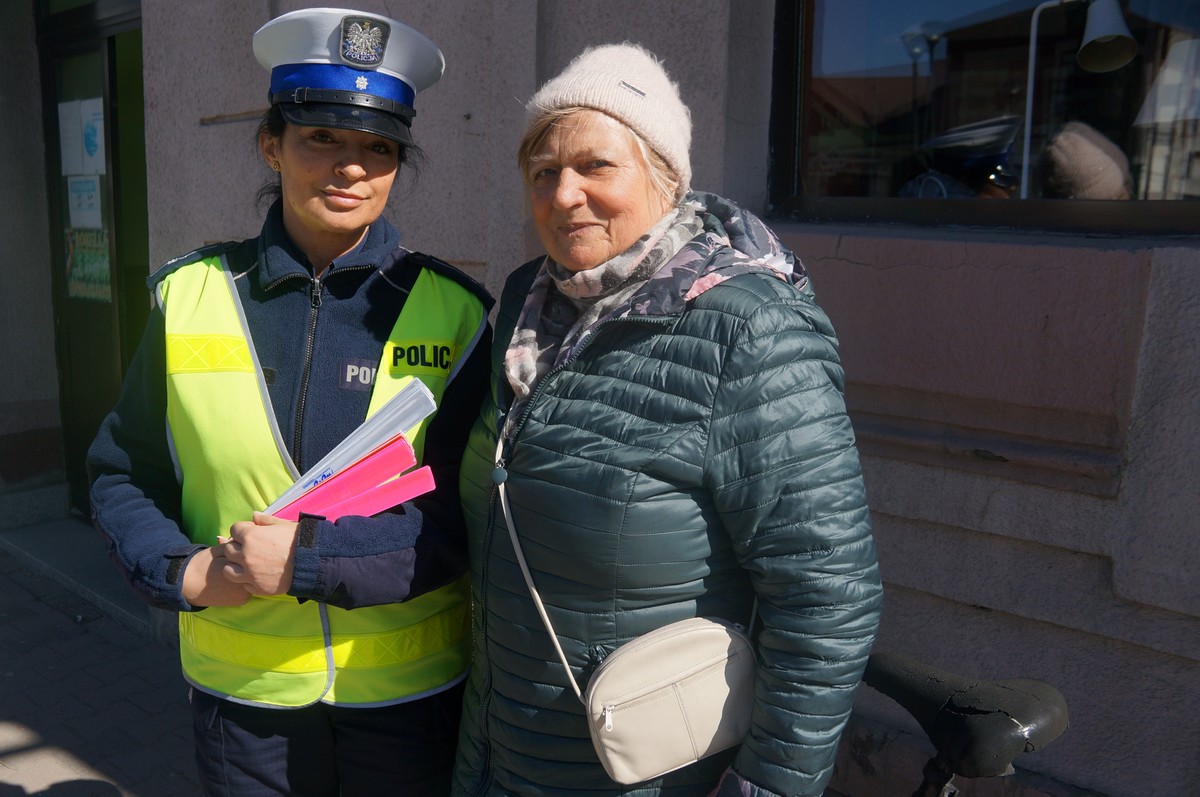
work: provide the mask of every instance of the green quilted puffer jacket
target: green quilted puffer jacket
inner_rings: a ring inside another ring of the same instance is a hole
[[[879,622],[881,588],[857,452],[842,396],[843,377],[832,327],[809,293],[770,273],[740,272],[686,302],[634,296],[629,313],[599,325],[565,363],[540,380],[505,443],[503,458],[512,513],[533,577],[579,684],[618,646],[667,623],[694,616],[715,616],[746,625],[757,595],[755,707],[750,732],[741,746],[645,784],[622,786],[609,779],[593,752],[581,704],[571,688],[519,570],[493,485],[497,433],[513,395],[503,376],[502,359],[540,260],[512,274],[501,299],[493,353],[493,389],[464,456],[460,486],[469,530],[473,604],[473,664],[467,687],[454,794],[459,795],[686,795],[707,796],[731,764],[721,795],[820,795],[832,771],[834,755]],[[719,246],[707,252],[699,274],[717,274],[737,252]],[[717,218],[707,218],[705,230],[721,227]]]

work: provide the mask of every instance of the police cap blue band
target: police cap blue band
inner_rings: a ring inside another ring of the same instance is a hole
[[[332,64],[301,64],[280,65],[273,68],[271,73],[270,96],[273,101],[280,101],[275,98],[282,93],[293,93],[298,89],[341,91],[361,95],[368,95],[385,99],[402,106],[412,107],[415,96],[414,90],[404,82],[394,77],[375,71],[366,71],[347,66]]]

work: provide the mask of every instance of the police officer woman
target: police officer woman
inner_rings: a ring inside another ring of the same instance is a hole
[[[425,36],[393,19],[341,9],[308,9],[279,16],[254,34],[254,54],[271,71],[270,106],[257,139],[264,161],[279,175],[278,192],[257,238],[207,247],[170,262],[149,279],[155,307],[115,410],[106,418],[89,453],[94,522],[135,591],[152,605],[179,611],[182,670],[189,684],[200,780],[207,795],[311,795],[440,794],[448,789],[467,653],[464,531],[457,492],[457,472],[465,438],[486,386],[489,298],[479,286],[443,262],[401,248],[397,230],[381,217],[399,168],[412,147],[413,96],[441,77],[442,53]],[[436,490],[375,517],[303,518],[296,524],[258,513],[412,378],[419,378],[437,398],[438,409],[412,436],[420,459],[434,470]]]

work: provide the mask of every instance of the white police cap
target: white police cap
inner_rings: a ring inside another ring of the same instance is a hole
[[[396,20],[374,14],[339,8],[313,8],[289,12],[270,21],[253,35],[253,49],[258,62],[271,71],[270,102],[279,105],[285,119],[291,124],[361,130],[404,143],[412,143],[410,128],[415,111],[413,105],[415,95],[440,79],[446,65],[440,49],[420,32]]]

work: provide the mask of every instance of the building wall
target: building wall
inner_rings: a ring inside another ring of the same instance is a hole
[[[51,267],[47,242],[49,229],[38,61],[32,3],[11,3],[0,6],[0,72],[23,78],[0,80],[0,181],[10,192],[0,219],[0,275],[6,288],[0,292],[0,415],[0,528],[19,526],[66,513],[57,381],[51,283]]]
[[[848,226],[778,225],[805,262],[840,334],[849,383],[848,396],[862,446],[887,592],[879,649],[899,651],[975,678],[1041,677],[1061,688],[1071,705],[1072,727],[1048,749],[1025,756],[1014,779],[960,783],[965,794],[1190,794],[1200,775],[1192,737],[1200,704],[1200,490],[1200,424],[1194,411],[1200,372],[1200,243]],[[496,292],[511,268],[537,252],[513,160],[527,97],[586,45],[628,39],[643,42],[665,60],[693,111],[695,188],[723,192],[759,211],[765,206],[773,2],[704,0],[683,5],[614,0],[599,5],[559,1],[369,0],[359,6],[405,19],[439,43],[448,58],[446,77],[418,98],[415,133],[427,156],[420,179],[402,185],[389,210],[411,246],[459,263]],[[261,216],[252,196],[270,174],[253,149],[255,118],[265,107],[266,76],[249,51],[251,31],[276,14],[314,3],[219,0],[198,4],[143,0],[151,260],[157,263],[209,241],[256,234]],[[857,716],[845,740],[835,785],[859,797],[915,786],[926,749],[904,713],[864,687]],[[52,399],[54,386],[33,380],[28,400]]]
[[[1200,433],[1193,408],[1200,381],[1200,254],[1195,243],[1163,246],[1150,241],[928,231],[901,233],[862,228],[785,227],[785,238],[810,266],[818,296],[838,326],[886,587],[884,623],[876,649],[900,652],[975,679],[1038,678],[1058,686],[1070,705],[1071,727],[1046,750],[1022,758],[1021,764],[1059,783],[1020,774],[1014,781],[964,781],[966,795],[1071,794],[1062,783],[1103,795],[1187,794],[1200,776],[1190,733],[1200,704],[1200,596],[1195,572],[1200,559],[1196,449]],[[914,722],[870,689],[863,689],[836,783],[857,797],[891,794],[871,772],[907,772],[916,780],[925,754]]]
[[[727,182],[733,197],[761,206],[767,188],[765,134],[769,102],[771,4],[706,0],[688,5],[690,14],[681,19],[676,6],[621,0],[600,4],[456,0],[397,3],[365,0],[356,7],[392,15],[421,30],[440,46],[448,62],[444,78],[417,98],[414,136],[426,155],[419,177],[405,177],[389,204],[389,216],[405,235],[406,245],[448,259],[498,290],[504,274],[537,252],[514,159],[524,120],[524,104],[540,83],[557,72],[586,45],[636,39],[657,53],[678,80],[693,111],[695,186],[722,190]],[[253,195],[272,176],[254,148],[255,124],[266,107],[267,76],[250,51],[253,31],[273,16],[317,3],[226,0],[181,5],[163,0],[143,0],[151,262],[159,263],[208,242],[256,235],[262,217]]]
[[[521,263],[526,253],[520,229],[521,185],[509,177],[523,111],[519,98],[533,93],[536,51],[528,43],[537,27],[537,7],[528,3],[415,2],[399,3],[359,2],[359,9],[394,15],[425,33],[442,48],[448,65],[444,78],[417,98],[414,136],[423,153],[417,174],[407,169],[393,192],[386,216],[402,230],[406,246],[452,261],[482,281],[489,263]],[[251,50],[252,33],[272,17],[315,3],[227,0],[182,6],[158,0],[143,1],[143,27],[146,44],[147,158],[150,175],[150,260],[160,262],[207,242],[256,235],[264,209],[255,203],[255,192],[272,177],[255,148],[256,125],[267,104],[268,73],[256,61]],[[201,53],[206,67],[198,71],[193,60],[177,57],[179,52]]]

